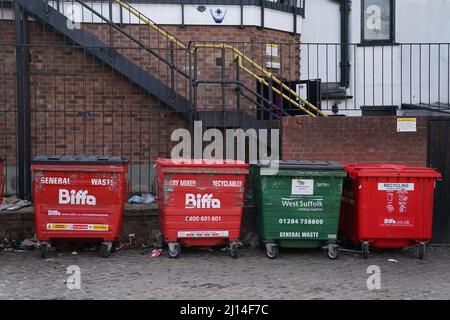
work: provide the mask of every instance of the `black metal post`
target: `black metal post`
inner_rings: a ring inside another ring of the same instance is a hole
[[[242,0],[240,2],[240,28],[243,28],[244,26],[244,6],[242,2]]]
[[[122,29],[124,25],[123,18],[123,8],[124,7],[120,6],[119,7],[120,23],[121,24],[119,24]]]
[[[171,81],[170,83],[172,91],[172,93],[175,97],[176,94],[175,89],[175,70],[174,72],[175,65],[174,50],[174,46],[173,42],[170,42],[169,46],[170,48],[169,56],[170,68],[170,77],[171,77],[170,81]]]
[[[265,26],[265,0],[261,0],[260,2],[261,12],[261,23],[260,28],[264,28]]]
[[[114,45],[113,40],[113,11],[112,13],[113,8],[112,4],[112,0],[109,0],[109,28],[110,46],[110,56],[111,60],[113,57],[113,49]]]
[[[194,51],[193,58],[193,75],[191,78],[191,82],[193,90],[193,98],[192,102],[193,108],[193,112],[196,113],[197,111],[197,101],[198,97],[197,86],[198,86],[197,82],[197,78],[198,68],[197,66],[198,62],[197,53],[198,52]]]
[[[297,8],[296,6],[292,6],[293,12],[293,31],[292,35],[296,35],[297,33],[298,28],[297,23],[297,16],[298,18],[297,12]]]
[[[269,110],[269,118],[270,128],[274,127],[273,126],[273,120],[275,108],[274,109],[274,104],[273,85],[273,79],[271,78],[269,79],[268,94],[268,100],[270,101]]]
[[[184,28],[185,26],[185,7],[184,3],[181,4],[182,20],[181,27]]]
[[[191,53],[192,47],[192,41],[190,41],[188,45],[188,52],[187,50],[189,65],[189,77],[188,81],[189,85],[189,100],[190,104],[189,109],[189,115],[190,122],[191,120],[190,126],[192,126],[195,120],[194,102],[193,99],[193,56]]]
[[[20,199],[31,199],[31,127],[29,83],[29,61],[28,38],[28,18],[23,9],[19,4],[15,3],[15,29],[16,51],[16,87],[17,121],[18,182],[18,187],[17,191]]]
[[[349,21],[351,6],[351,0],[341,0],[341,4],[340,8],[341,12],[341,59],[340,66],[341,72],[340,87],[344,88],[348,88],[350,83],[350,63],[349,58],[350,60],[349,51]]]
[[[222,116],[223,124],[222,123],[223,127],[225,125],[226,107],[226,99],[225,94],[226,96],[225,83],[225,58],[226,52],[224,47],[222,50],[222,57],[221,76],[221,80],[222,100],[222,108],[223,118]]]
[[[236,105],[237,111],[240,111],[240,104],[241,106],[240,100],[241,96],[240,77],[240,64],[238,59],[236,59],[236,98]]]

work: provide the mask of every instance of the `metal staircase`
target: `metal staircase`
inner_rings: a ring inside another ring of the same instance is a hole
[[[70,29],[67,24],[68,18],[56,9],[49,5],[47,1],[31,0],[15,0],[36,19],[51,26],[63,35],[109,66],[116,72],[172,108],[186,117],[191,103],[185,98],[181,96],[160,81],[155,77],[115,50],[111,50],[108,45],[92,34],[83,28],[77,29]],[[92,11],[100,16],[101,14]],[[103,16],[103,20],[108,19]],[[116,24],[115,28],[120,28]]]
[[[109,44],[99,38],[84,28],[70,28],[68,24],[68,18],[56,8],[49,4],[49,0],[15,0],[15,2],[24,8],[28,13],[41,22],[49,25],[62,35],[94,56],[110,67],[118,74],[129,80],[179,113],[190,122],[194,120],[202,120],[206,128],[236,128],[249,129],[271,128],[267,121],[258,120],[237,106],[234,110],[196,110],[196,89],[199,83],[191,74],[191,70],[196,68],[193,61],[200,50],[219,50],[232,52],[237,68],[256,80],[260,85],[268,87],[270,91],[279,95],[286,101],[303,111],[305,115],[314,116],[327,116],[320,110],[300,96],[271,73],[260,66],[250,58],[232,46],[225,44],[201,44],[192,46],[184,43],[168,32],[163,29],[139,11],[127,3],[121,0],[109,0],[109,17],[104,16],[102,12],[97,11],[85,1],[73,0],[108,25],[110,29],[111,40]],[[145,23],[169,44],[168,48],[183,51],[189,58],[189,65],[179,69],[171,58],[167,57],[143,44],[140,40],[136,38],[121,25],[113,22],[112,13],[112,3],[119,5],[121,9],[138,19],[139,23]],[[117,50],[112,44],[113,31],[118,33],[130,40],[137,46],[155,57],[167,67],[171,74],[169,84],[165,84],[159,77],[158,73],[153,74]],[[236,93],[256,106],[270,113],[273,120],[280,121],[283,115],[273,113],[274,103],[236,79],[233,83],[236,88]],[[179,75],[189,83],[188,94],[180,94],[175,88],[174,72]],[[208,80],[208,82],[220,84],[221,82]]]

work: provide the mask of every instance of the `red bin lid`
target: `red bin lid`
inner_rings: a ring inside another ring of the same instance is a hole
[[[412,177],[435,178],[440,178],[441,174],[435,170],[431,168],[423,167],[410,167],[405,165],[395,164],[346,164],[346,168],[345,171],[352,177]]]

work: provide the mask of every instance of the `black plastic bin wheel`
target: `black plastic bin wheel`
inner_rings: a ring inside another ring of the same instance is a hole
[[[100,253],[101,257],[106,258],[107,258],[111,255],[113,244],[112,242],[103,242],[101,245],[100,249]]]
[[[420,260],[423,260],[425,258],[426,250],[426,243],[422,243],[424,242],[420,243],[419,242],[418,251],[418,255]]]
[[[238,248],[237,244],[233,243],[231,243],[230,246],[230,255],[233,259],[237,259],[238,255]]]
[[[181,248],[180,244],[176,243],[169,243],[168,246],[168,251],[169,257],[175,259],[179,258],[181,252]]]
[[[279,252],[278,247],[276,244],[272,243],[268,243],[267,245],[266,243],[266,254],[269,259],[276,259],[278,255]]]
[[[331,260],[335,260],[339,258],[340,250],[339,251],[339,246],[335,244],[329,244],[327,247],[327,255]]]
[[[363,242],[362,245],[362,249],[363,257],[364,259],[368,259],[369,255],[369,243],[367,242]]]
[[[40,242],[39,248],[40,250],[40,256],[43,260],[44,259],[47,257],[48,249],[48,242]]]

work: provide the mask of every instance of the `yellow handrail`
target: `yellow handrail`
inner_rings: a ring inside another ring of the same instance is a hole
[[[278,88],[272,88],[273,91],[280,95],[289,102],[309,115],[315,117],[318,115],[326,117],[328,116],[315,106],[305,99],[276,77],[270,72],[263,68],[250,58],[234,47],[226,44],[203,44],[197,45],[191,50],[189,50],[188,46],[164,30],[160,28],[137,10],[121,0],[113,0],[126,10],[130,12],[164,37],[169,41],[181,49],[188,50],[191,54],[195,54],[200,49],[223,49],[232,51],[237,56],[235,57],[239,62],[239,67],[245,72],[259,81],[259,82],[268,87],[271,85],[263,78],[259,76],[244,66],[243,62],[245,61],[262,73],[292,95],[304,103],[304,104],[317,113],[317,115],[303,107],[302,105],[285,94],[283,94]]]
[[[113,0],[123,8],[131,13],[141,20],[146,24],[159,33],[168,40],[173,43],[178,47],[187,50],[188,46],[164,30],[160,28],[137,10],[135,9],[131,6],[124,2],[120,0]]]
[[[244,54],[239,50],[232,46],[227,44],[207,44],[203,45],[196,45],[194,48],[194,55],[199,48],[224,49],[232,51],[239,57],[239,65],[241,69],[255,78],[261,83],[268,87],[270,86],[268,82],[264,80],[264,78],[260,77],[250,70],[243,66],[243,60],[247,61],[250,64],[291,94],[320,115],[325,117],[328,116],[308,101],[300,96],[297,92],[293,90],[272,74],[260,66],[250,58]],[[284,94],[276,88],[271,89],[294,105],[307,113],[313,117],[317,116],[311,112],[303,107],[298,103]]]

